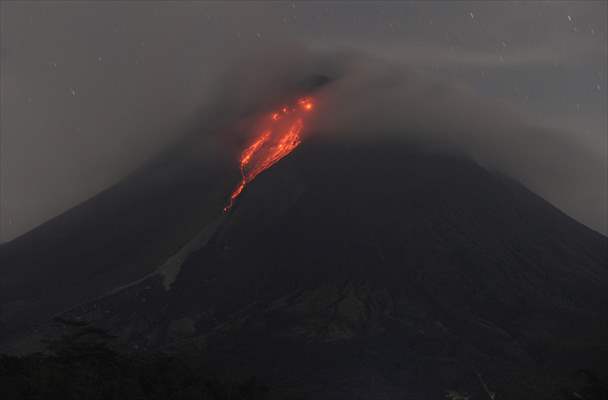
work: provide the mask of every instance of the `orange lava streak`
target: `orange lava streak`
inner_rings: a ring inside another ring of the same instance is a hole
[[[305,113],[310,112],[313,108],[312,98],[302,98],[297,101],[299,108],[289,108],[285,106],[281,108],[282,116],[276,111],[271,114],[271,124],[279,124],[280,126],[266,129],[242,152],[239,160],[241,176],[241,180],[232,192],[228,203],[224,208],[224,212],[228,212],[233,207],[234,203],[245,187],[249,183],[258,175],[272,166],[294,150],[301,142],[301,134],[304,126],[303,119]]]
[[[240,161],[240,165],[241,173],[244,177],[244,169],[250,162],[252,157],[258,150],[270,137],[271,131],[265,131],[254,143],[244,150],[241,156]]]
[[[253,156],[258,150],[270,137],[271,131],[265,131],[249,146],[242,152],[240,159],[240,171],[242,176],[241,180],[237,186],[233,191],[230,197],[229,203],[225,206],[224,211],[225,212],[229,211],[237,197],[238,197],[244,188],[247,183],[254,178],[249,178],[245,171],[245,167],[249,164]]]
[[[269,168],[296,148],[301,142],[300,134],[303,127],[303,121],[298,118],[290,127],[279,139],[277,143],[269,148],[265,157],[250,170],[246,177],[247,178],[246,183],[250,182],[258,175],[265,170]]]

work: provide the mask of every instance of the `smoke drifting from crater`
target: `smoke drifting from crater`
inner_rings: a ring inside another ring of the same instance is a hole
[[[605,155],[592,152],[576,136],[536,125],[504,104],[476,94],[469,88],[427,75],[404,64],[392,62],[349,50],[317,51],[295,44],[281,43],[235,62],[227,77],[230,83],[219,86],[243,89],[224,91],[224,101],[246,114],[267,109],[267,105],[313,90],[318,108],[306,133],[332,137],[341,140],[380,140],[384,138],[399,139],[438,150],[454,152],[471,158],[488,169],[498,171],[517,180],[574,218],[601,232],[606,233],[607,177]],[[319,86],[311,85],[315,77],[326,77],[326,82]],[[269,65],[265,68],[251,68],[265,63]]]
[[[0,46],[0,242],[12,239],[108,188],[186,137],[197,137],[198,145],[187,148],[195,158],[234,162],[250,137],[250,118],[313,89],[325,108],[304,132],[371,140],[384,134],[463,152],[487,166],[514,176],[580,221],[606,233],[606,7],[604,2],[485,3],[481,2],[360,2],[353,5],[340,2],[59,2],[2,2]]]

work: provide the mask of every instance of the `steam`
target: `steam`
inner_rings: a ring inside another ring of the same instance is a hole
[[[13,45],[2,57],[3,138],[2,177],[3,207],[0,211],[0,241],[15,237],[119,181],[167,148],[182,147],[172,153],[181,160],[204,160],[203,171],[208,165],[237,166],[239,155],[258,132],[250,130],[260,115],[308,94],[313,96],[321,111],[307,120],[303,134],[331,135],[342,140],[374,140],[391,137],[464,154],[483,165],[513,177],[573,217],[599,231],[607,233],[607,173],[605,139],[592,149],[577,132],[562,132],[543,128],[499,103],[477,95],[468,88],[421,73],[419,55],[400,62],[392,62],[347,49],[314,49],[297,43],[236,39],[228,43],[212,41],[209,47],[184,50],[154,24],[145,32],[149,42],[134,54],[128,42],[112,42],[117,48],[114,58],[103,58],[103,64],[90,51],[104,46],[90,43],[92,35],[76,35],[67,30],[75,54],[88,54],[96,68],[78,64],[54,67],[55,58],[49,57],[51,64],[37,79],[26,66],[35,47]],[[42,88],[42,95],[23,108],[24,94]],[[48,47],[63,41],[47,35],[42,43]],[[135,63],[122,63],[134,57],[146,59],[146,68]],[[30,12],[25,8],[14,23],[26,21]],[[65,100],[70,87],[78,87],[77,95]],[[190,38],[190,31],[186,28],[175,38]],[[50,21],[46,23],[59,27],[65,24]],[[60,22],[64,16],[56,11]]]
[[[575,135],[547,129],[533,123],[504,104],[482,97],[465,87],[437,79],[407,66],[347,50],[335,51],[314,50],[289,44],[273,46],[234,61],[221,82],[222,104],[237,115],[266,109],[286,98],[293,98],[307,90],[313,92],[321,112],[316,113],[306,134],[331,135],[346,140],[377,140],[383,137],[395,138],[465,155],[489,169],[499,171],[517,180],[574,218],[601,232],[606,233],[607,176],[605,154],[592,153]],[[318,76],[327,77],[327,83],[319,87],[306,85]],[[235,135],[237,144],[247,140],[243,135]]]

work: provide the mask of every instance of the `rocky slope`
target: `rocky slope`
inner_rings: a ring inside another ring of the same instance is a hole
[[[105,298],[74,308],[64,316],[91,320],[119,335],[128,347],[136,350],[201,351],[232,374],[256,375],[283,395],[293,394],[314,399],[370,398],[440,398],[450,393],[482,398],[525,399],[555,398],[564,392],[568,374],[582,367],[606,372],[608,325],[608,263],[607,238],[571,219],[517,183],[486,170],[468,160],[393,143],[351,144],[310,141],[257,179],[242,196],[232,213],[219,219],[167,280],[167,274],[154,274]]]

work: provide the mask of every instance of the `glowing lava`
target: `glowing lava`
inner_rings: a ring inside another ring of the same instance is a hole
[[[314,106],[312,99],[307,97],[299,99],[294,107],[283,106],[280,111],[271,113],[269,120],[265,122],[265,127],[249,146],[242,151],[239,161],[241,174],[241,180],[232,192],[228,203],[223,210],[227,213],[232,208],[236,200],[248,183],[261,173],[269,168],[294,150],[301,142],[301,135],[306,114],[313,110]]]

